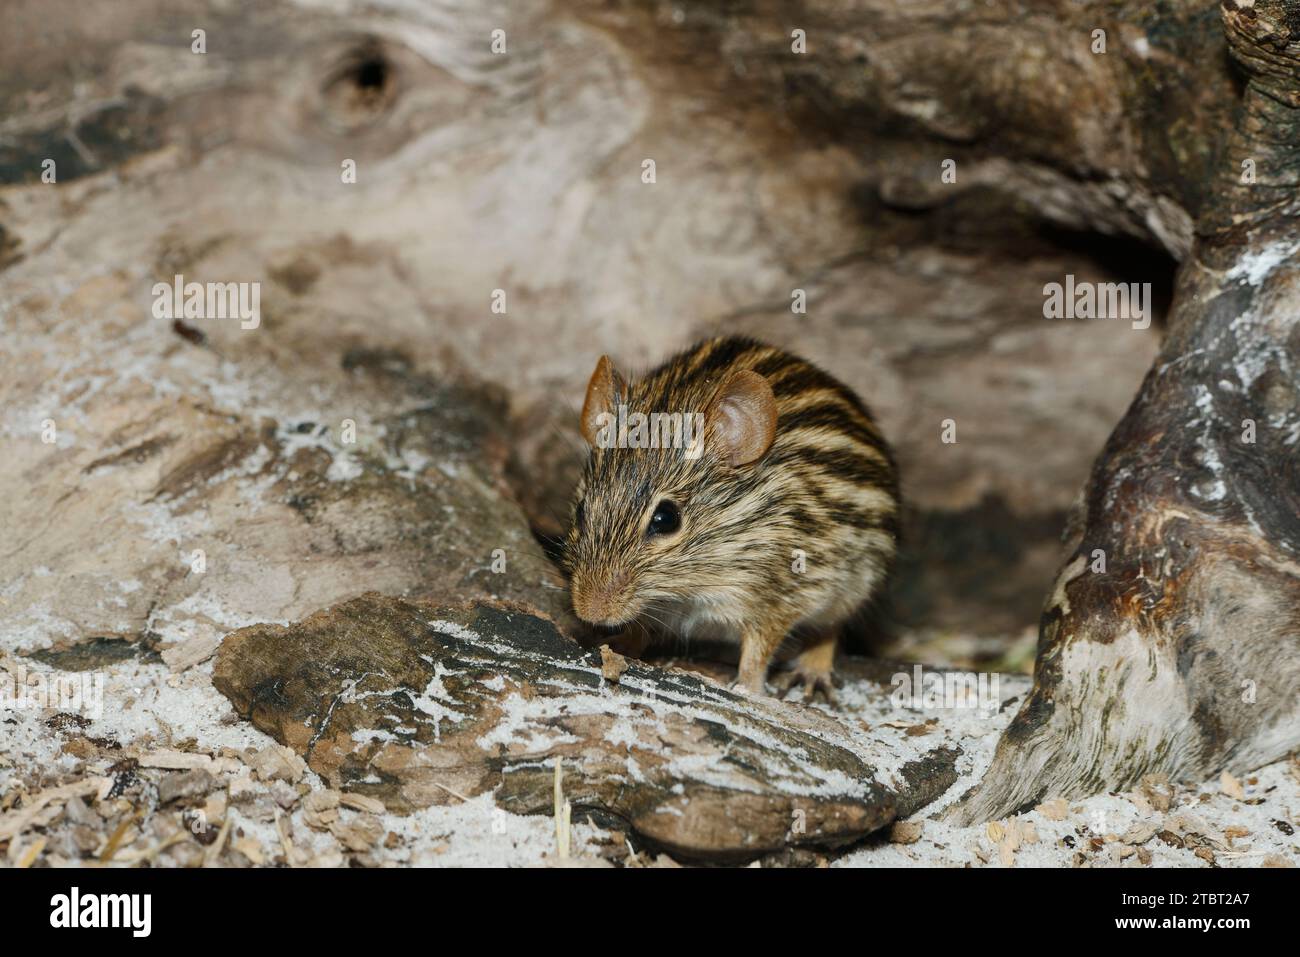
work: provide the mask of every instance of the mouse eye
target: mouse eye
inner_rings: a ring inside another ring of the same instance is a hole
[[[651,517],[647,531],[648,536],[671,534],[679,529],[681,522],[680,513],[676,505],[672,501],[664,500],[658,503]]]

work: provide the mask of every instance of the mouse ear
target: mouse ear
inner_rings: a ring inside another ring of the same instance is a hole
[[[730,374],[706,411],[706,426],[713,441],[718,444],[721,457],[734,466],[750,464],[763,456],[771,445],[775,437],[777,417],[776,401],[768,379],[757,373],[747,369]]]
[[[602,421],[601,417],[614,414],[616,404],[619,398],[626,390],[626,384],[607,355],[602,355],[597,364],[589,381],[580,419],[580,428],[583,436],[589,445],[596,446],[599,430],[608,424],[609,420]]]

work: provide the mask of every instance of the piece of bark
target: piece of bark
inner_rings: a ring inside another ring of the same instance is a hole
[[[483,604],[451,608],[370,594],[333,607],[292,626],[253,626],[227,636],[215,664],[213,683],[252,724],[295,750],[349,803],[355,791],[400,812],[494,792],[496,804],[514,813],[549,814],[554,811],[554,761],[564,760],[564,798],[577,810],[596,810],[622,818],[641,837],[683,856],[721,860],[752,858],[788,846],[838,846],[889,824],[899,806],[919,803],[912,790],[927,790],[919,774],[885,785],[852,730],[817,712],[771,699],[741,696],[697,676],[629,661],[616,686],[603,681],[601,654],[566,639],[549,621],[518,609]],[[948,747],[925,768],[946,780],[959,753]]]
[[[973,793],[950,813],[957,822],[973,822],[1013,811],[1050,793],[1071,797],[1131,787],[1153,769],[1174,778],[1202,779],[1225,770],[1238,775],[1285,755],[1300,744],[1300,193],[1300,0],[1225,0],[1222,13],[1232,53],[1249,78],[1214,198],[1198,225],[1197,247],[1181,269],[1171,327],[1155,366],[1093,468],[1083,531],[1044,609],[1033,690],[999,742],[992,766]],[[1252,163],[1253,175],[1246,183],[1241,161]]]
[[[216,785],[216,779],[204,768],[196,768],[188,771],[172,773],[164,776],[158,786],[158,803],[162,806],[181,799],[191,799],[207,795]]]

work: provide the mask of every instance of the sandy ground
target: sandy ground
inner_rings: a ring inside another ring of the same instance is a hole
[[[102,714],[11,705],[0,713],[0,861],[12,866],[95,864],[173,866],[218,865],[533,866],[560,863],[553,818],[515,816],[496,808],[489,794],[465,800],[449,793],[448,804],[401,817],[330,791],[297,757],[239,719],[211,685],[211,661],[175,675],[164,665],[130,660],[104,669]],[[840,690],[837,717],[896,736],[898,761],[947,743],[961,747],[960,778],[939,800],[910,819],[836,855],[808,854],[798,863],[839,866],[1052,866],[1195,867],[1294,866],[1300,858],[1300,764],[1293,760],[1270,765],[1240,781],[1229,778],[1188,787],[1150,779],[1134,792],[1074,801],[1047,801],[1027,814],[983,827],[953,828],[934,818],[976,781],[987,766],[998,734],[1028,686],[1026,678],[1003,676],[984,708],[951,707],[931,714],[898,707],[886,687],[863,680],[848,681]],[[633,846],[624,833],[591,824],[580,809],[574,813],[569,864],[672,865],[671,857]],[[40,669],[27,659],[0,656],[0,667],[11,674]]]

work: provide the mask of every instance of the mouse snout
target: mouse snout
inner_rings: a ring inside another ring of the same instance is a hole
[[[629,601],[628,587],[631,582],[631,574],[625,569],[613,569],[603,573],[575,575],[571,584],[571,590],[574,609],[578,617],[590,624],[601,625],[616,625],[625,623],[628,618],[626,611]]]

